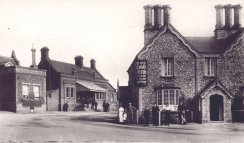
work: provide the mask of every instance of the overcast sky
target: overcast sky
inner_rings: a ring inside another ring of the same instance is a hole
[[[74,57],[81,54],[84,58],[84,64],[89,67],[91,58],[95,58],[97,68],[110,82],[116,88],[117,79],[119,79],[121,85],[127,85],[128,79],[127,69],[128,69],[135,56],[143,46],[144,11],[143,6],[147,4],[162,4],[160,5],[168,4],[172,6],[171,15],[171,24],[184,36],[213,36],[216,18],[214,5],[219,4],[240,4],[244,7],[244,0],[50,0],[0,0],[0,55],[5,56],[10,56],[12,50],[15,50],[17,57],[20,61],[22,66],[31,66],[31,54],[32,42],[34,48],[37,49],[37,64],[40,60],[40,50],[44,45],[50,49],[49,54],[51,59],[70,63],[74,63]],[[242,8],[242,25],[244,18],[244,12]]]

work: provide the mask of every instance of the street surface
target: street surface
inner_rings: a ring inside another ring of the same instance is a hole
[[[152,127],[145,127],[141,125],[120,125],[115,122],[116,114],[97,112],[49,112],[41,114],[19,114],[7,112],[0,112],[0,143],[4,142],[11,143],[23,143],[27,142],[31,143],[40,142],[52,143],[59,142],[65,143],[67,142],[71,143],[90,142],[153,142],[196,143],[198,142],[205,143],[244,143],[244,123],[223,123],[197,124],[193,123],[185,125],[176,125],[176,124],[168,126]]]

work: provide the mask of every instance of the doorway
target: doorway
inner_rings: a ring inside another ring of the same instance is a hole
[[[210,98],[210,121],[222,121],[224,120],[223,111],[223,97],[219,95],[212,95]]]

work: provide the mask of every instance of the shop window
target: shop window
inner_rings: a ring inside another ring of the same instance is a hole
[[[162,63],[162,68],[161,66],[162,72],[162,76],[167,76],[165,77],[169,76],[173,76],[173,58],[163,58]]]
[[[215,76],[216,70],[216,58],[205,58],[205,75],[208,76]]]
[[[179,91],[176,89],[163,89],[161,90],[157,90],[157,99],[158,105],[167,105],[165,104],[174,105],[178,105],[179,103]]]
[[[36,98],[40,98],[40,86],[34,85],[33,87],[34,97]]]
[[[30,97],[29,96],[29,85],[27,84],[22,84],[22,96],[26,98]]]

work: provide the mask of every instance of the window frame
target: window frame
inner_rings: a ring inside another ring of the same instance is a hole
[[[40,97],[40,88],[41,90],[40,85],[33,84],[33,89],[34,97],[35,99],[39,99]],[[35,92],[35,87],[39,88],[38,89],[38,98],[36,95],[37,92]]]
[[[162,58],[161,72],[161,76],[164,77],[173,77],[174,75],[174,58],[172,57],[164,57],[166,58]]]
[[[178,106],[179,104],[179,89],[159,89],[155,92],[157,92],[157,105],[161,106],[165,106],[166,104],[167,103],[172,106]],[[158,104],[161,102],[163,104]],[[160,100],[162,101],[159,101]]]
[[[22,83],[22,97],[27,98],[29,98],[30,88],[30,84],[28,83]],[[26,95],[24,95],[24,86],[28,87],[27,88]]]
[[[217,58],[213,57],[205,57],[205,62],[204,66],[205,64],[204,70],[205,68],[205,76],[209,77],[213,77],[216,76],[216,71],[217,73],[216,69],[217,70],[216,68],[217,64]]]

